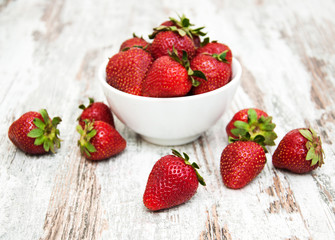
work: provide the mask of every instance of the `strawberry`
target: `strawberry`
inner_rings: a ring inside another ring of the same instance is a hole
[[[300,128],[289,131],[283,138],[280,142],[273,155],[272,160],[273,165],[277,168],[284,169],[288,170],[295,173],[306,173],[311,171],[317,168],[322,166],[324,157],[324,153],[322,147],[322,143],[320,138],[313,129],[309,128]]]
[[[225,85],[230,81],[232,72],[231,67],[227,62],[225,57],[226,55],[224,51],[223,53],[210,55],[204,54],[200,54],[192,59],[190,65],[192,70],[198,70],[204,73],[206,77],[206,80],[198,78],[196,78],[200,83],[200,85],[192,89],[192,94],[199,94],[215,90]]]
[[[176,97],[185,96],[189,92],[192,87],[192,85],[196,86],[200,83],[193,77],[197,76],[201,78],[205,78],[204,74],[199,71],[192,71],[189,66],[189,62],[185,50],[183,53],[183,57],[179,59],[177,51],[174,49],[170,56],[163,56],[155,60],[148,72],[147,75],[143,81],[142,88],[142,95],[150,97]]]
[[[198,182],[203,185],[206,185],[203,179],[196,170],[199,169],[198,164],[189,162],[189,156],[183,152],[183,156],[175,150],[172,151],[174,155],[168,155],[161,158],[156,162],[151,171],[149,176],[143,197],[143,204],[150,210],[155,211],[173,207],[183,203],[191,199],[196,192],[198,187]]]
[[[116,54],[110,58],[108,63],[106,67],[106,79],[108,84],[117,89],[121,91],[135,95],[140,95],[141,91],[141,85],[147,71],[151,65],[153,60],[152,56],[148,52],[143,49],[136,47],[127,49]]]
[[[206,38],[202,44],[196,51],[196,55],[203,54],[211,54],[209,55],[216,54],[223,54],[221,53],[225,52],[225,58],[228,64],[229,62],[230,66],[232,62],[232,52],[230,48],[226,45],[215,41],[209,42],[209,38]]]
[[[42,154],[46,153],[50,151],[55,153],[55,148],[60,148],[60,140],[58,137],[60,133],[56,126],[62,121],[59,117],[56,117],[51,120],[46,110],[44,108],[38,112],[31,111],[24,114],[18,119],[12,123],[9,129],[8,134],[9,138],[13,143],[17,147],[24,152],[29,154],[36,155]]]
[[[247,109],[243,109],[237,112],[233,117],[226,127],[226,131],[229,138],[229,143],[238,140],[249,140],[254,141],[264,146],[268,145],[273,146],[275,145],[274,140],[278,137],[274,130],[276,126],[272,121],[272,117],[265,112],[261,110],[254,108]]]
[[[168,20],[160,24],[160,26],[176,26],[176,25],[172,20]]]
[[[199,48],[201,45],[201,40],[199,36],[193,36],[193,41],[196,48]]]
[[[259,144],[255,142],[251,141],[236,141],[226,146],[221,155],[220,170],[223,182],[228,188],[237,189],[241,188],[245,186],[249,183],[261,172],[264,167],[266,162],[266,158],[265,153],[263,147]]]
[[[163,22],[157,29],[162,28],[161,26],[167,26],[169,27],[174,26],[178,28],[179,29],[187,29],[185,30],[189,32],[189,35],[191,35],[191,39],[192,39],[196,48],[200,47],[201,45],[201,41],[199,36],[204,36],[207,34],[201,31],[204,27],[202,27],[194,29],[190,28],[195,25],[190,23],[188,18],[185,17],[185,15],[181,15],[179,22],[177,19],[169,17],[170,20]],[[157,31],[153,33],[157,33]]]
[[[140,46],[144,48],[148,46],[149,44],[148,42],[141,37],[139,37],[134,34],[133,33],[133,37],[124,41],[121,45],[120,47],[120,51],[124,50],[126,48],[130,48],[136,46]]]
[[[154,58],[159,58],[159,57],[168,55],[169,50],[171,52],[173,48],[177,49],[179,57],[183,56],[182,55],[182,51],[186,51],[189,58],[191,58],[195,55],[196,47],[195,43],[198,44],[200,39],[198,35],[203,36],[206,34],[201,31],[203,27],[192,29],[193,24],[183,15],[179,21],[171,17],[170,20],[163,23],[159,27],[155,28],[153,33],[148,37],[153,40],[150,50]]]
[[[195,54],[195,46],[192,40],[187,35],[181,36],[179,33],[171,31],[164,31],[159,33],[158,33],[152,43],[151,46],[150,50],[152,55],[155,59],[159,58],[159,57],[168,55],[168,51],[172,51],[172,48],[174,47],[178,50],[178,55],[181,56],[183,50],[187,52],[188,55],[191,59]]]
[[[85,124],[84,120],[86,119],[90,121],[103,121],[109,124],[114,127],[115,127],[114,120],[112,113],[110,109],[105,103],[101,102],[94,102],[94,98],[89,98],[89,104],[87,107],[82,104],[78,107],[83,110],[81,114],[78,119],[79,120],[79,124],[84,128]]]
[[[93,121],[93,122],[84,120],[86,123],[84,129],[79,125],[77,126],[77,130],[80,135],[80,139],[78,141],[78,145],[80,148],[81,152],[87,159],[92,160],[101,160],[109,158],[123,151],[126,147],[126,142],[124,138],[119,134],[117,130],[109,124],[105,122],[101,121]]]

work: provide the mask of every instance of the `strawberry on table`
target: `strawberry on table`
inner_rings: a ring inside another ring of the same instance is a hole
[[[126,40],[121,44],[119,52],[127,48],[130,48],[135,46],[139,46],[145,48],[150,44],[147,41],[141,37],[136,36],[136,34],[134,33],[132,38]]]
[[[103,121],[109,124],[115,128],[113,115],[110,109],[105,103],[101,102],[95,102],[93,98],[89,98],[89,104],[86,108],[86,106],[82,104],[78,107],[83,110],[81,114],[78,119],[80,125],[81,125],[83,129],[85,125],[84,119],[85,120],[94,121],[92,120],[99,121]]]
[[[91,122],[85,120],[86,122],[84,129],[79,125],[77,126],[77,130],[80,135],[80,139],[78,141],[78,145],[80,148],[81,152],[87,159],[92,160],[101,160],[109,158],[123,151],[126,147],[126,142],[124,138],[120,135],[116,129],[109,124],[105,122],[101,121],[95,121]]]
[[[278,137],[274,130],[276,126],[272,121],[272,117],[262,110],[255,108],[246,108],[248,109],[243,109],[237,112],[226,126],[226,131],[230,142],[241,139],[242,140],[249,140],[254,141],[259,143],[263,146],[275,146],[274,140]]]
[[[194,77],[206,78],[204,74],[200,71],[194,71],[189,67],[189,63],[186,52],[184,50],[182,58],[179,58],[177,51],[174,49],[170,56],[163,56],[155,60],[151,67],[148,71],[147,75],[143,81],[142,88],[142,95],[149,97],[177,97],[184,96],[191,90],[192,86],[197,86],[199,83]]]
[[[192,93],[195,95],[204,93],[215,90],[225,85],[230,81],[232,72],[231,67],[226,58],[226,53],[225,51],[219,54],[200,54],[195,56],[191,61],[190,65],[192,70],[197,70],[202,72],[206,75],[206,80],[199,78],[195,77],[200,83],[200,85],[192,89]]]
[[[141,48],[137,47],[132,48],[123,50],[124,51],[119,52],[110,58],[108,63],[106,67],[106,79],[108,84],[117,89],[124,92],[135,95],[140,95],[141,91],[141,87],[142,81],[151,65],[153,60],[152,56],[145,50]]]
[[[183,152],[183,156],[175,150],[173,150],[173,155],[168,155],[163,157],[156,162],[152,169],[149,176],[143,198],[144,205],[150,210],[155,211],[173,207],[183,203],[191,199],[194,194],[196,193],[199,183],[205,186],[205,183],[203,179],[199,174],[196,169],[199,169],[198,164],[189,162],[189,156]]]
[[[261,110],[254,108],[249,108],[247,109],[243,109],[237,112],[226,127],[226,129],[229,139],[230,144],[226,146],[221,155],[220,169],[223,181],[226,186],[233,189],[241,188],[245,186],[249,183],[261,172],[265,165],[266,161],[266,155],[267,151],[266,146],[271,146],[275,145],[274,140],[278,137],[274,131],[275,125],[272,121],[272,117],[269,117],[267,113]]]
[[[319,167],[321,167],[324,162],[324,153],[322,147],[322,143],[320,138],[314,130],[310,128],[300,128],[298,129],[294,129],[288,132],[283,138],[280,142],[274,153],[272,157],[272,162],[275,167],[281,169],[285,169],[295,173],[306,173],[311,171]]]
[[[223,182],[228,188],[235,189],[243,188],[245,186],[249,183],[261,172],[265,165],[266,161],[266,157],[265,152],[262,146],[256,142],[250,141],[236,141],[226,146],[221,155],[220,166],[220,170]]]
[[[13,122],[9,128],[8,134],[9,138],[13,143],[17,147],[24,152],[29,154],[36,155],[42,154],[46,153],[50,151],[55,153],[55,148],[60,148],[59,129],[57,129],[58,124],[61,122],[61,118],[56,117],[51,120],[46,110],[43,109],[38,112],[32,111],[23,114],[20,118]]]

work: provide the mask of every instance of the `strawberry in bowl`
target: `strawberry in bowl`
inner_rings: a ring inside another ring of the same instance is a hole
[[[135,132],[149,142],[161,145],[179,145],[188,143],[193,141],[217,122],[229,106],[239,85],[242,72],[242,68],[237,59],[233,57],[229,48],[225,47],[223,51],[218,53],[205,51],[196,51],[201,48],[197,43],[203,34],[202,28],[193,28],[188,19],[183,16],[179,20],[171,19],[155,29],[152,35],[153,41],[144,47],[134,45],[117,52],[102,64],[98,72],[99,81],[108,103],[112,111],[118,119]],[[180,43],[167,47],[163,44],[156,44],[155,41],[163,42],[160,36],[173,34],[181,34],[187,41],[192,40],[187,46]]]
[[[99,81],[108,103],[112,111],[119,120],[146,140],[152,143],[160,145],[179,145],[188,143],[194,141],[204,132],[216,123],[228,108],[239,85],[242,71],[241,66],[237,60],[233,58],[232,67],[232,77],[229,83],[215,90],[201,94],[188,96],[174,97],[149,97],[133,95],[122,91],[109,85],[106,81],[106,73],[105,71],[107,62],[103,63],[99,71]]]

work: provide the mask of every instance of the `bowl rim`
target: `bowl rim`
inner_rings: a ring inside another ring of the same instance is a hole
[[[128,98],[133,98],[134,100],[143,101],[156,102],[167,101],[165,102],[171,101],[176,102],[187,101],[191,101],[197,99],[205,98],[211,96],[209,95],[214,95],[218,94],[223,91],[224,91],[232,85],[237,84],[240,80],[242,72],[242,68],[241,65],[238,60],[234,57],[232,59],[232,68],[236,68],[236,72],[233,72],[233,78],[225,85],[217,89],[204,93],[196,95],[183,96],[177,97],[162,98],[156,97],[152,97],[140,96],[127,93],[117,89],[108,84],[106,80],[106,67],[108,63],[109,59],[105,60],[100,66],[98,70],[98,76],[99,80],[103,87],[107,89],[112,91],[117,94]]]

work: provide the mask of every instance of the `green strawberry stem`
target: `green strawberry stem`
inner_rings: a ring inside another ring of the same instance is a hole
[[[149,43],[145,46],[135,45],[131,47],[126,47],[121,50],[123,52],[128,51],[130,49],[135,48],[139,48],[145,50],[147,52],[148,52],[148,48],[150,44]]]
[[[206,186],[206,184],[202,176],[198,173],[197,169],[199,169],[199,166],[194,162],[191,164],[189,161],[189,156],[185,153],[183,151],[183,157],[177,150],[173,149],[172,148],[172,153],[176,156],[182,158],[184,160],[185,164],[190,165],[194,170],[196,174],[198,180],[201,185]]]
[[[55,147],[60,149],[60,141],[61,141],[58,136],[59,136],[60,132],[57,128],[58,124],[62,121],[60,117],[56,117],[51,120],[46,110],[47,109],[42,109],[39,111],[43,119],[43,122],[41,119],[37,118],[34,119],[33,122],[36,127],[36,128],[33,129],[26,135],[31,138],[35,138],[34,145],[43,145],[44,150],[47,152],[52,151],[50,152],[55,153]]]
[[[79,109],[85,110],[85,109],[89,107],[94,103],[94,99],[89,97],[89,105],[87,107],[84,105],[83,104],[79,105]]]
[[[89,98],[89,105],[87,107],[83,104],[79,105],[79,107],[78,108],[82,110],[84,110],[88,108],[94,103],[94,99],[90,97]],[[79,121],[81,116],[80,114],[77,119],[77,121]]]
[[[223,51],[223,52],[219,54],[213,53],[215,54],[203,53],[203,54],[211,56],[217,60],[221,62],[228,63],[229,63],[229,62],[226,57],[227,54],[229,50],[227,50]]]
[[[173,49],[172,52],[168,51],[169,56],[174,60],[182,65],[187,71],[190,78],[192,82],[192,86],[196,87],[200,85],[200,81],[196,80],[194,77],[198,77],[207,81],[207,79],[205,75],[202,71],[196,70],[192,70],[190,66],[190,62],[188,59],[188,57],[186,51],[183,50],[182,53],[182,58],[179,57],[178,52],[173,45]]]
[[[211,38],[207,37],[202,40],[204,41],[201,41],[200,46],[202,47],[208,44],[209,42],[210,44],[210,39]],[[215,42],[217,41],[213,41],[211,42]]]
[[[270,146],[274,146],[275,144],[274,140],[278,137],[274,130],[276,126],[272,121],[272,116],[267,117],[261,116],[259,119],[255,110],[250,108],[248,111],[248,122],[239,121],[235,121],[234,124],[235,128],[231,130],[232,134],[239,137],[235,138],[229,137],[229,143],[240,140],[245,141],[253,141],[261,145],[266,153],[268,152],[265,147],[266,145]]]
[[[143,36],[140,36],[140,37],[135,34],[137,33],[134,33],[132,34],[133,38],[138,38],[143,39]]]
[[[154,28],[154,32],[148,37],[151,39],[155,38],[155,37],[159,32],[164,31],[171,31],[176,32],[182,37],[186,35],[192,39],[193,39],[194,36],[206,36],[204,35],[208,34],[201,31],[205,28],[204,27],[194,28],[190,28],[194,26],[194,24],[191,24],[189,19],[185,17],[184,13],[182,16],[178,16],[179,20],[176,19],[171,17],[169,19],[176,25],[174,26],[166,26],[162,25],[158,27]]]
[[[226,55],[228,51],[229,50],[226,50],[221,53],[219,54],[213,54],[212,57],[213,57],[219,61],[221,62],[228,63],[230,62],[226,59]]]
[[[306,160],[311,162],[311,166],[313,166],[318,163],[319,167],[324,163],[324,152],[322,148],[322,144],[321,139],[312,128],[307,128],[309,129],[300,129],[299,132],[308,140],[306,144],[306,147],[308,151],[306,156]]]
[[[140,48],[148,52],[148,48],[150,44],[149,43],[145,46],[141,46],[137,45],[132,46],[132,48]],[[143,36],[139,36],[141,37],[137,36],[134,32],[133,34],[133,38],[139,38],[144,40]],[[130,48],[131,47],[128,47],[124,48],[120,51],[123,51],[121,52],[129,50]]]
[[[91,144],[90,140],[96,135],[97,131],[93,128],[94,121],[92,121],[84,120],[85,124],[84,130],[81,126],[82,125],[77,125],[77,131],[80,135],[81,136],[79,140],[78,141],[78,145],[80,148],[81,153],[85,153],[86,155],[90,157],[92,153],[97,151],[95,147]]]
[[[174,29],[175,26],[169,27],[172,28],[176,31],[181,30],[181,36],[187,35],[192,38],[194,37],[192,36],[204,36],[207,34],[201,31],[202,29],[203,31],[204,27],[201,27],[193,29],[191,27],[195,25],[193,24],[191,24],[189,19],[185,17],[184,13],[182,16],[179,16],[179,21],[174,18],[170,17],[169,19],[178,27],[178,29]]]

